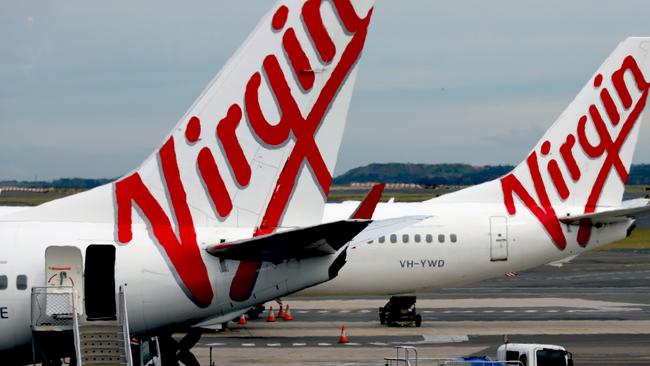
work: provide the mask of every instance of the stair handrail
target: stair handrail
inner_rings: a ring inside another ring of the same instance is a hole
[[[79,319],[79,315],[76,308],[76,290],[72,288],[72,299],[73,321],[73,335],[75,347],[75,357],[77,361],[77,366],[82,366],[82,362],[80,344],[81,346],[80,340]]]
[[[130,341],[130,334],[128,320],[128,315],[126,301],[126,284],[119,287],[119,313],[120,321],[122,325],[122,330],[124,346],[124,350],[128,366],[133,366],[132,354],[131,350]]]

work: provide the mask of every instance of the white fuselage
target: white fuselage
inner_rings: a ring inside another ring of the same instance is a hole
[[[379,219],[409,215],[426,215],[432,217],[395,233],[395,242],[391,242],[391,236],[363,244],[350,247],[348,251],[347,263],[335,279],[300,292],[303,296],[331,296],[386,295],[417,292],[433,289],[467,284],[538,266],[567,257],[625,238],[632,220],[593,229],[590,244],[585,248],[576,243],[577,226],[562,225],[568,244],[564,250],[558,250],[536,218],[522,206],[518,208],[517,215],[511,216],[506,213],[503,204],[491,203],[450,203],[433,200],[419,203],[380,203],[372,218]],[[325,222],[350,216],[359,202],[344,202],[326,205]],[[504,221],[505,227],[498,228]]]
[[[0,210],[0,275],[8,279],[7,287],[0,292],[0,351],[7,351],[19,346],[29,345],[31,341],[30,288],[49,286],[46,271],[46,248],[51,247],[71,247],[80,252],[82,259],[86,258],[86,248],[93,244],[117,246],[115,253],[115,287],[126,285],[127,303],[130,330],[134,333],[141,333],[163,328],[187,325],[210,319],[216,324],[227,321],[256,304],[276,298],[328,279],[328,269],[331,261],[325,257],[286,261],[276,265],[263,263],[252,295],[247,301],[237,302],[230,299],[228,292],[239,262],[228,260],[222,262],[202,250],[202,256],[207,268],[214,293],[213,301],[206,307],[200,308],[184,294],[144,225],[134,225],[133,241],[126,245],[116,245],[114,225],[106,224],[71,222],[17,222],[4,219]],[[230,228],[202,229],[197,227],[197,236],[200,246],[221,241],[249,237],[253,229]],[[27,277],[27,286],[23,289],[17,289],[16,279],[20,274]],[[84,282],[84,278],[71,278],[78,285]],[[67,280],[76,275],[69,272]]]

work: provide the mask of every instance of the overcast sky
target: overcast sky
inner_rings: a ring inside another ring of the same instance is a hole
[[[373,162],[512,164],[519,163],[621,39],[631,35],[650,35],[650,1],[485,1],[379,0],[376,6],[335,174]],[[50,179],[62,177],[116,177],[132,169],[150,154],[269,8],[271,1],[150,1],[25,0],[0,2],[0,179]],[[647,120],[641,134],[634,162],[650,164],[650,127]]]

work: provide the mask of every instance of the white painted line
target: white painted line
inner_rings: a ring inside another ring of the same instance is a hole
[[[348,313],[351,311],[349,310],[340,310],[339,313]]]
[[[423,311],[423,313],[432,313],[434,312],[430,310],[427,310]]]
[[[319,310],[318,313],[327,313],[330,311],[326,310]]]
[[[318,343],[317,345],[322,347],[325,346],[331,346],[331,344],[329,343]]]
[[[242,343],[241,346],[246,347],[254,347],[255,345],[255,343]]]
[[[451,313],[454,311],[447,310],[445,311],[442,312],[444,313]]]
[[[292,343],[292,347],[293,346],[297,347],[306,346],[306,343]]]
[[[550,313],[557,313],[558,311],[559,310],[555,310],[551,309],[553,310],[548,310],[545,312]]]
[[[307,310],[300,310],[298,311],[297,312],[297,313],[301,314],[305,314],[310,312]]]
[[[496,311],[492,310],[484,310],[483,313],[493,313]]]
[[[505,310],[502,312],[507,313],[513,313],[516,311],[512,310]]]
[[[370,313],[371,311],[372,310],[362,309],[364,310],[360,310],[360,313]]]
[[[226,344],[224,343],[208,343],[210,344],[206,344],[206,346],[222,346]]]
[[[371,342],[368,344],[376,346],[388,346],[388,344],[387,343],[379,342]]]
[[[270,347],[279,347],[282,345],[279,343],[268,343],[267,346]]]
[[[529,313],[535,313],[539,311],[537,310],[527,310],[524,312]]]
[[[343,345],[350,346],[359,346],[362,344],[358,343],[348,342],[350,343],[346,343]]]

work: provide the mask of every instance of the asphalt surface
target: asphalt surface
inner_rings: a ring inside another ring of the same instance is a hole
[[[494,356],[506,333],[511,342],[548,343],[562,345],[572,352],[577,365],[650,365],[650,250],[622,250],[586,253],[561,267],[545,266],[510,277],[495,279],[460,288],[453,288],[418,294],[417,310],[423,317],[422,328],[404,327],[389,328],[379,325],[377,309],[387,298],[369,298],[360,300],[289,298],[284,301],[292,305],[294,321],[270,323],[260,319],[243,326],[233,324],[224,332],[205,334],[194,349],[200,361],[207,364],[210,348],[216,364],[297,364],[330,365],[335,364],[384,365],[383,357],[394,356],[393,346],[401,345],[416,346],[420,355],[437,358],[477,355]],[[350,343],[338,344],[341,324],[346,324]],[[437,364],[430,360],[422,364]]]

